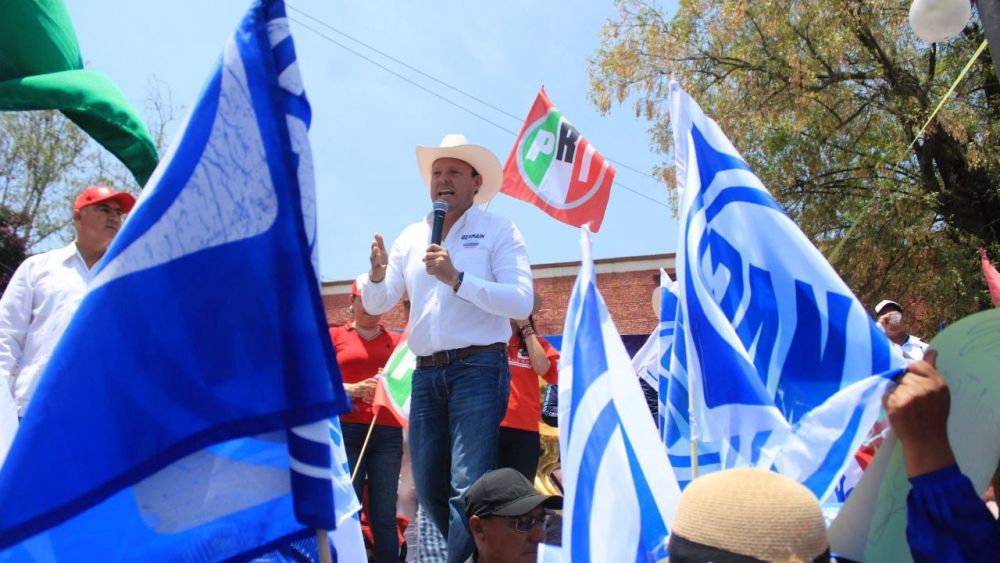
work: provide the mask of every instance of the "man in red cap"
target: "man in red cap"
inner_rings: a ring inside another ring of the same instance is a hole
[[[18,417],[23,416],[47,362],[64,329],[85,293],[93,268],[102,257],[121,227],[123,215],[132,210],[136,200],[132,195],[102,186],[93,186],[85,189],[74,201],[73,216],[76,239],[67,246],[30,257],[21,264],[12,277],[0,301],[0,393],[11,392]]]

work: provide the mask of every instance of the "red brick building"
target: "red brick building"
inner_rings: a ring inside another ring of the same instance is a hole
[[[659,286],[659,269],[663,267],[672,277],[674,273],[674,254],[653,255],[596,260],[597,285],[609,309],[611,316],[622,335],[648,335],[656,325],[657,320],[652,308],[653,290]],[[538,332],[544,335],[561,335],[570,293],[580,267],[580,262],[565,262],[532,266],[535,288],[542,295],[543,305],[535,317]],[[349,319],[348,310],[351,280],[323,283],[322,290],[327,319],[330,324],[342,324]],[[401,329],[405,322],[402,306],[398,305],[382,318],[388,329]]]

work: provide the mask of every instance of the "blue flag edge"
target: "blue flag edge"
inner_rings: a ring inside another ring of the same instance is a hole
[[[350,409],[350,403],[343,394],[338,401],[335,394],[334,400],[310,406],[287,409],[217,425],[188,436],[115,477],[68,502],[0,532],[0,549],[6,548],[56,526],[110,498],[120,490],[134,485],[180,459],[212,445],[230,440],[287,429],[336,416]],[[297,115],[308,125],[310,120],[308,103],[296,106],[290,94],[284,92],[274,78],[278,76],[277,64],[273,57],[252,57],[266,67],[243,65],[250,82],[266,85],[267,99],[263,100],[251,90],[252,104],[257,115]],[[289,190],[296,201],[301,201],[301,190],[296,173],[287,163],[297,162],[298,156],[293,152],[287,122],[257,118],[257,125],[268,134],[276,136],[283,143],[280,157],[267,152],[268,169],[273,178],[279,177],[284,181],[273,184],[293,187]],[[273,48],[265,42],[268,20],[286,17],[283,3],[279,0],[257,0],[234,31],[243,41],[255,41],[261,53],[280,53],[279,45]],[[318,283],[310,287],[309,296],[321,335],[326,333],[326,320]],[[134,238],[115,241],[94,272],[95,276],[111,258],[145,231],[136,231]],[[330,338],[320,338],[331,372],[339,381],[340,373]],[[301,248],[310,249],[302,211],[293,214]],[[221,63],[219,69],[208,82],[191,115],[203,107],[204,93],[219,89],[221,82]],[[299,257],[309,279],[319,280],[309,253],[299,252]],[[309,535],[310,529],[306,529],[270,543],[269,548]],[[282,43],[288,45],[284,53],[295,57],[290,35]],[[246,52],[238,39],[235,43],[243,56]],[[168,159],[167,167],[176,166],[174,159]],[[255,548],[253,552],[265,552],[269,549]],[[71,330],[76,322],[71,321],[66,332]],[[212,103],[217,104],[218,96],[214,96]],[[25,422],[32,423],[30,416]]]

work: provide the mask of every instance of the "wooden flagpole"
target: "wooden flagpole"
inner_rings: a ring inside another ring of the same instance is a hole
[[[358,459],[353,469],[351,477],[353,482],[355,478],[366,451],[377,417],[375,413],[373,413],[373,417],[365,438],[363,445],[359,454]]]
[[[333,563],[328,536],[328,530],[318,529],[316,531],[316,535],[318,547],[318,551],[320,563]]]
[[[697,415],[697,410],[698,403],[696,400],[695,387],[689,375],[688,381],[689,395],[689,423],[690,435],[691,457],[691,480],[696,479],[698,475],[698,443],[697,434],[698,430]]]

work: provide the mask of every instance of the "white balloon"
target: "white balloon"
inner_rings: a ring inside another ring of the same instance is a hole
[[[951,37],[958,34],[965,26],[971,15],[971,0],[914,0],[911,5],[909,13],[909,19],[911,27],[920,38],[929,43],[937,42]]]

